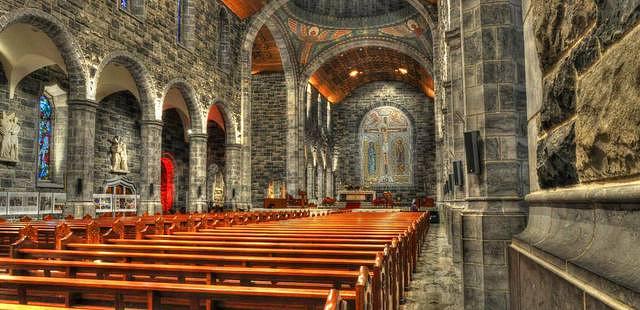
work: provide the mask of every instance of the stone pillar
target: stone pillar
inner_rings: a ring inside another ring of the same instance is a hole
[[[138,210],[138,215],[147,212],[152,215],[158,212],[162,212],[162,207],[160,198],[161,176],[162,137],[163,122],[155,120],[142,120],[141,130],[143,153],[143,157],[141,170],[140,203]]]
[[[93,201],[94,175],[95,120],[96,116],[97,102],[90,100],[70,100],[69,105],[69,118],[67,154],[66,185],[67,193],[66,214],[73,214],[76,218],[80,218],[86,214],[95,217],[95,206]]]
[[[316,197],[318,202],[318,206],[322,201],[323,199],[325,194],[324,189],[325,182],[324,177],[324,170],[321,162],[319,162],[317,166],[317,176],[316,189],[317,187],[316,193]]]
[[[335,198],[334,187],[334,174],[332,170],[331,169],[327,169],[326,176],[325,175],[326,181],[326,189],[325,187],[326,196],[330,197]]]
[[[242,163],[241,159],[242,153],[242,145],[238,144],[226,144],[225,147],[225,207],[233,210],[237,210],[240,199],[242,180]]]
[[[523,197],[529,191],[527,169],[526,108],[521,0],[481,0],[477,1],[460,1],[462,16],[460,23],[462,47],[462,60],[454,65],[461,67],[464,94],[464,131],[479,130],[482,147],[480,151],[481,165],[480,174],[467,174],[466,179],[466,194],[454,198],[466,200],[466,209],[460,210],[460,232],[465,309],[508,309],[509,287],[506,251],[512,236],[522,231],[526,224],[526,210]],[[454,127],[455,138],[460,139],[459,129]]]
[[[190,136],[189,177],[188,201],[187,203],[189,212],[201,212],[206,211],[206,196],[205,192],[206,182],[206,172],[207,168],[206,164],[207,156],[207,140],[208,136],[205,134],[191,134]]]
[[[251,193],[252,185],[251,156],[251,147],[250,142],[246,142],[242,146],[242,163],[241,180],[242,180],[240,188],[239,199],[235,206],[245,209],[250,209],[252,205],[252,200]],[[248,138],[245,140],[249,140]]]

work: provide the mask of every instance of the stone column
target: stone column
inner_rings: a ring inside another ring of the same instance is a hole
[[[237,210],[240,199],[242,180],[242,145],[238,144],[226,144],[225,147],[225,207]]]
[[[462,44],[462,58],[455,65],[461,68],[464,93],[464,131],[480,131],[481,147],[481,170],[479,174],[466,174],[466,194],[454,198],[466,200],[466,208],[460,211],[459,236],[461,243],[461,253],[465,309],[508,309],[509,287],[506,251],[513,235],[522,231],[526,224],[526,210],[523,197],[529,191],[527,169],[526,108],[521,0],[481,0],[477,1],[460,1],[462,16],[459,26]],[[454,126],[456,140],[461,137]]]
[[[330,197],[335,198],[334,189],[334,174],[332,170],[331,169],[327,169],[326,178],[326,187],[325,192],[326,190],[326,196]]]
[[[189,212],[201,212],[206,211],[206,196],[205,192],[206,182],[206,178],[207,142],[207,134],[192,134],[189,136],[190,140],[189,175],[189,189],[187,206]]]
[[[247,209],[251,208],[252,204],[251,190],[252,188],[251,153],[251,146],[249,141],[247,144],[242,145],[242,160],[241,183],[239,197],[236,207]]]
[[[319,162],[317,166],[317,176],[316,189],[317,187],[316,193],[316,197],[319,205],[321,203],[323,198],[325,194],[324,189],[325,182],[324,177],[324,170],[321,162]]]
[[[95,206],[93,200],[94,182],[94,170],[95,122],[97,103],[91,100],[70,100],[69,105],[69,118],[67,154],[66,185],[67,193],[66,214],[73,214],[76,218],[80,218],[86,214],[95,217]]]
[[[161,174],[162,137],[163,122],[155,120],[143,120],[141,127],[143,155],[141,171],[140,202],[138,210],[138,215],[147,212],[152,215],[158,212],[162,212],[162,207],[160,198]]]

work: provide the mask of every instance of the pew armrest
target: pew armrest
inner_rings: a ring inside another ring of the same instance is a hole
[[[346,310],[346,301],[342,300],[339,290],[333,289],[331,289],[327,297],[327,300],[325,304],[324,310]]]

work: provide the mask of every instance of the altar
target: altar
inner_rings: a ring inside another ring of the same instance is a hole
[[[343,190],[337,192],[338,196],[338,201],[345,202],[372,202],[376,196],[376,191],[354,190]]]

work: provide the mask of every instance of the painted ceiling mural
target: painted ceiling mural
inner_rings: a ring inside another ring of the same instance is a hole
[[[308,66],[319,56],[337,46],[362,39],[386,42],[397,42],[424,55],[428,62],[432,57],[433,46],[431,34],[427,21],[405,0],[361,0],[353,1],[331,0],[292,0],[276,11],[274,16],[287,32],[291,56],[303,69]],[[383,80],[403,81],[417,87],[430,97],[434,97],[433,83],[432,78],[428,72],[429,68],[424,68],[409,56],[395,50],[376,46],[380,49],[372,50],[367,46],[354,50],[346,50],[331,59],[323,59],[324,64],[314,72],[308,81],[332,103],[338,103],[348,96],[351,91],[368,82]],[[258,33],[253,49],[252,74],[264,72],[283,72],[279,51],[269,30],[264,27]],[[428,11],[437,7],[425,2]]]
[[[282,10],[278,12],[281,19],[287,21],[286,23],[294,39],[293,43],[296,50],[296,54],[300,64],[305,65],[309,63],[314,57],[329,47],[346,40],[362,36],[373,37],[391,38],[402,41],[425,53],[427,55],[431,55],[431,51],[425,49],[417,39],[424,35],[430,44],[431,39],[425,30],[428,29],[426,21],[419,15],[415,14],[405,19],[388,24],[384,24],[376,27],[340,28],[315,24],[303,21],[296,16],[293,16],[289,10]]]

